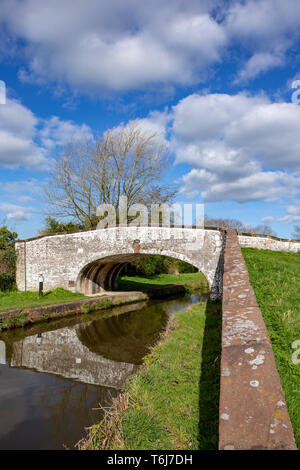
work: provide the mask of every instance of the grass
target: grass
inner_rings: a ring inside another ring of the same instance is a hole
[[[67,302],[86,298],[83,294],[77,293],[73,293],[67,290],[58,287],[57,289],[45,292],[41,299],[38,292],[21,292],[17,291],[5,292],[0,292],[0,312],[3,311],[15,309],[20,309]],[[119,289],[126,291],[144,291],[150,288],[161,287],[166,284],[188,284],[192,282],[199,282],[199,286],[205,285],[206,281],[204,276],[201,272],[175,275],[164,274],[148,277],[124,277],[119,280]]]
[[[150,276],[136,276],[134,277],[124,276],[119,279],[118,285],[118,289],[128,291],[126,290],[131,290],[144,291],[150,288],[158,288],[168,284],[179,285],[187,285],[193,283],[199,283],[199,287],[205,286],[207,282],[205,276],[200,272],[195,273],[169,274],[162,274]]]
[[[168,329],[160,342],[145,359],[142,369],[130,377],[126,383],[125,390],[120,399],[120,405],[113,404],[112,410],[107,411],[105,419],[91,428],[87,437],[78,446],[82,449],[109,449],[152,450],[217,449],[218,441],[219,372],[221,324],[220,304],[205,302],[192,306],[189,311],[175,314]]]
[[[21,292],[17,291],[5,292],[0,292],[0,312],[3,311],[15,309],[19,309],[42,306],[43,305],[50,305],[58,303],[63,303],[86,298],[83,294],[77,293],[73,293],[67,290],[58,287],[57,289],[45,292],[41,299],[38,292]],[[199,282],[199,286],[206,284],[205,276],[201,273],[190,273],[175,275],[164,274],[148,277],[124,277],[119,280],[119,289],[126,291],[144,291],[150,288],[160,287],[166,284],[188,284],[192,282]]]
[[[270,336],[277,366],[285,396],[298,448],[300,449],[300,415],[299,411],[300,395],[300,364],[293,364],[292,355],[296,350],[291,348],[293,342],[300,339],[300,253],[293,253],[275,252],[264,250],[259,250],[247,248],[242,250],[252,284]]]
[[[22,327],[26,326],[29,322],[28,315],[26,314],[20,313],[6,318],[1,322],[0,323],[0,334],[3,330],[12,329],[18,327]]]
[[[7,292],[0,292],[0,312],[3,311],[15,309],[20,309],[32,307],[36,307],[44,305],[48,305],[67,302],[77,300],[84,299],[85,297],[83,294],[73,293],[67,290],[60,288],[50,291],[45,292],[41,299],[38,292],[21,292],[17,291]]]

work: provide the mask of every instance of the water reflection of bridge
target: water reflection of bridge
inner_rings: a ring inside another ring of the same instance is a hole
[[[5,341],[0,340],[0,364],[5,364],[6,362],[6,346],[4,342]]]
[[[123,362],[117,362],[107,359],[92,352],[80,342],[75,327],[46,332],[41,335],[30,336],[13,344],[13,352],[10,364],[13,367],[23,367],[33,369],[40,372],[51,373],[89,384],[98,385],[114,388],[120,388],[126,379],[134,370],[134,364],[130,364]]]
[[[166,323],[168,318],[162,306],[157,305],[154,309],[150,307],[146,308],[141,316],[140,310],[141,305],[131,306],[132,310],[139,310],[104,318],[98,318],[88,322],[31,335],[10,344],[10,367],[26,368],[41,372],[59,375],[65,378],[82,382],[87,384],[98,385],[116,389],[120,389],[127,377],[133,373],[142,361],[142,357],[147,353],[149,345],[153,344],[160,330]]]

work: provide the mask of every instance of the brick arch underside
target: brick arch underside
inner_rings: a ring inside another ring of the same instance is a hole
[[[77,278],[76,285],[76,291],[88,295],[97,294],[106,291],[112,291],[117,289],[119,276],[124,267],[138,258],[145,257],[150,255],[153,253],[141,254],[135,253],[133,254],[122,254],[103,258],[95,260],[89,263],[82,268]],[[178,259],[185,261],[194,266],[205,274],[202,269],[197,266],[187,258],[181,255],[172,254],[172,258]]]

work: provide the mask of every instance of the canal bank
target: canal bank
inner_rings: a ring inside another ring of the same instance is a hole
[[[184,295],[188,292],[197,288],[197,283],[192,283],[183,285],[171,285],[159,286],[147,289],[143,292],[128,291],[112,292],[98,296],[89,297],[79,300],[49,305],[44,305],[36,307],[21,308],[0,312],[0,332],[7,329],[21,327],[38,322],[49,320],[71,315],[108,309],[117,306],[153,299],[158,299]]]

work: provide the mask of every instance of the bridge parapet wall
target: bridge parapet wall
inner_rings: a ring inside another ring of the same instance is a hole
[[[288,240],[281,240],[269,237],[244,235],[238,235],[238,240],[241,247],[246,248],[266,249],[267,250],[289,252],[300,252],[300,241]]]

